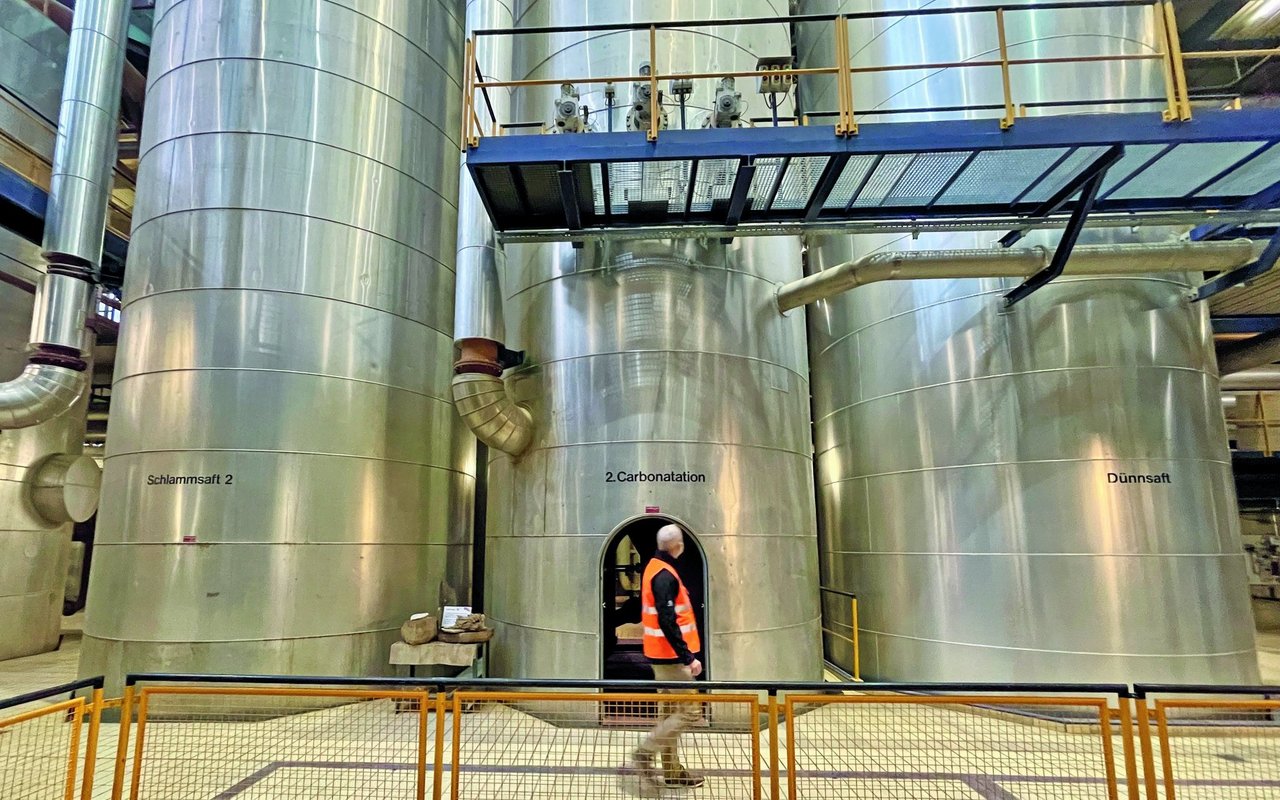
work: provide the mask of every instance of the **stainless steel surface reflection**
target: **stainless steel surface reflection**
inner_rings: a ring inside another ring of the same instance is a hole
[[[1252,682],[1258,679],[1230,465],[1206,309],[1187,300],[1188,281],[1176,275],[1062,279],[1005,313],[1000,299],[1016,280],[918,281],[861,288],[809,309],[824,584],[859,593],[864,676],[883,679]],[[1151,52],[1155,37],[1147,7],[1116,10],[1009,12],[1011,57]],[[997,45],[992,17],[977,15],[853,22],[853,64],[898,64],[990,58]],[[854,95],[861,111],[1001,102],[999,70],[952,70],[854,75]],[[1016,68],[1012,87],[1017,102],[1161,96],[1162,80],[1153,62]],[[810,242],[810,269],[819,270],[878,249],[989,247],[988,236],[959,234],[906,237],[826,237]],[[810,12],[953,6],[964,3],[894,2],[803,2],[799,10]],[[830,30],[801,26],[801,65],[830,63]],[[835,105],[829,81],[806,80],[805,110]],[[837,630],[850,621],[846,602],[832,597],[824,609]],[[834,638],[827,642],[837,661],[848,663],[848,646]],[[1150,476],[1160,482],[1120,483],[1121,475]],[[1124,176],[1122,161],[1108,182]]]
[[[28,4],[27,0],[0,0],[0,86],[13,95],[38,119],[57,122],[68,47],[68,35],[38,9]],[[25,135],[20,114],[9,115],[9,104],[5,102],[5,133],[51,161],[52,155],[52,136],[47,149],[39,147]],[[25,123],[32,126],[34,120]]]
[[[653,505],[687,523],[703,549],[709,571],[708,636],[711,670],[716,679],[816,679],[821,675],[807,360],[801,316],[780,317],[772,307],[774,284],[800,276],[799,242],[793,238],[739,239],[729,245],[692,241],[656,241],[574,248],[569,245],[508,247],[503,278],[508,346],[528,351],[529,362],[509,378],[509,389],[534,413],[534,444],[518,460],[491,453],[488,516],[486,610],[499,631],[491,652],[495,675],[598,677],[601,673],[601,560],[610,531]],[[647,56],[647,33],[525,38],[515,43],[515,78],[632,73]],[[538,1],[517,6],[516,21],[521,26],[775,15],[784,10],[771,3],[674,2],[657,8],[626,2]],[[787,27],[778,26],[674,33],[661,39],[660,69],[753,69],[758,56],[789,52]],[[514,96],[517,118],[546,120],[558,86]],[[618,481],[616,472],[687,472],[705,475],[704,484]],[[600,87],[580,87],[583,103],[603,108]],[[699,81],[692,102],[710,103],[714,81]],[[624,124],[625,107],[615,112],[615,130]]]
[[[98,539],[93,568],[81,671],[115,678],[132,669],[378,675],[388,672],[387,647],[407,614],[469,598],[474,441],[459,424],[449,401],[462,23],[456,2],[374,3],[357,0],[181,0],[157,5],[136,215],[114,389]]]

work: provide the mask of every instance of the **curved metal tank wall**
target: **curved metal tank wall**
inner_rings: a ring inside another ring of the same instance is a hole
[[[0,433],[0,619],[7,620],[0,641],[0,660],[50,651],[58,646],[71,540],[71,523],[52,523],[38,512],[31,502],[32,470],[53,455],[82,454],[88,393],[68,412],[37,426]],[[33,294],[5,283],[0,285],[0,376],[18,375],[27,361],[26,348],[33,309]],[[40,247],[0,228],[0,270],[32,281],[43,269]]]
[[[800,276],[799,243],[794,238],[740,239],[733,243],[645,242],[575,249],[569,245],[509,246],[503,276],[508,346],[528,351],[528,362],[509,379],[516,398],[531,405],[537,429],[532,447],[517,460],[496,453],[490,463],[486,611],[497,630],[491,668],[498,675],[599,677],[602,633],[600,579],[603,550],[613,529],[652,505],[686,523],[697,537],[707,560],[710,673],[716,679],[818,678],[821,670],[808,385],[803,319],[779,317],[770,305],[775,283]],[[648,32],[516,40],[517,78],[631,74],[647,56]],[[720,29],[718,39],[691,32],[664,36],[659,61],[686,69],[754,69],[756,56],[789,53],[788,28]],[[659,10],[641,3],[537,1],[517,9],[518,26],[647,20]],[[775,15],[770,3],[689,2],[662,4],[664,18],[693,19]],[[521,120],[547,120],[557,86],[517,94],[512,105]],[[705,474],[704,483],[608,482],[609,471]],[[714,81],[699,81],[693,102],[710,103]],[[600,87],[583,88],[583,103],[604,107]],[[619,127],[625,115],[630,88],[619,85]]]
[[[1207,310],[1187,300],[1187,281],[1164,275],[1128,278],[1064,278],[1002,314],[1002,296],[1016,280],[882,282],[809,308],[824,581],[859,594],[863,674],[879,679],[1250,682],[1258,679],[1233,487]],[[1011,57],[1147,52],[1155,38],[1148,8],[1008,13]],[[853,63],[914,63],[990,57],[997,43],[991,15],[887,20],[854,28]],[[1023,68],[1014,72],[1015,101],[1163,96],[1158,61]],[[904,108],[1001,102],[999,70],[950,70],[854,76],[858,108]],[[874,250],[990,246],[996,235],[827,237],[810,242],[810,269],[823,269]],[[830,62],[829,33],[808,25],[800,49],[802,65]],[[1167,474],[1169,484],[1112,484],[1109,473]],[[806,83],[805,110],[834,104],[829,86]],[[842,11],[939,5],[896,1],[839,5]],[[849,623],[848,608],[836,601],[824,609],[838,630]],[[829,640],[836,661],[848,664],[847,646]],[[834,11],[835,3],[802,3],[803,11]],[[1144,148],[1130,148],[1127,165],[1151,156]],[[1125,173],[1124,161],[1113,168],[1108,186]],[[949,155],[930,156],[940,168]]]
[[[474,441],[460,425],[449,401],[462,28],[458,4],[436,0],[404,3],[353,0],[182,0],[158,4],[121,341],[116,366],[103,504],[92,574],[81,671],[116,676],[129,670],[342,674],[386,674],[389,645],[406,615],[468,596]]]

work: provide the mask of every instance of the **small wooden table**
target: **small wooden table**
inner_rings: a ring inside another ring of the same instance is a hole
[[[391,644],[389,662],[398,668],[408,666],[409,677],[416,677],[416,666],[437,666],[462,668],[455,678],[482,678],[486,676],[487,668],[488,642],[478,643],[448,643],[435,641],[420,645],[411,645],[402,641]],[[396,712],[417,711],[417,700],[396,702]],[[463,711],[470,711],[475,704],[468,703]],[[445,696],[453,696],[448,691]]]
[[[390,664],[397,666],[409,666],[409,677],[416,677],[416,666],[438,666],[463,668],[461,672],[453,677],[466,678],[482,678],[486,676],[488,649],[488,643],[456,644],[435,641],[420,645],[411,645],[404,642],[393,643],[390,650]]]

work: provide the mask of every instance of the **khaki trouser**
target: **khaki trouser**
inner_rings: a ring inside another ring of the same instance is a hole
[[[684,769],[679,759],[678,750],[679,736],[687,728],[698,722],[701,716],[700,704],[688,702],[679,703],[663,702],[659,704],[659,722],[641,743],[640,750],[660,756],[665,779],[676,777]],[[657,681],[692,681],[693,677],[688,666],[677,664],[666,665],[656,664],[652,666]],[[658,691],[669,693],[688,693],[687,690],[663,690]]]

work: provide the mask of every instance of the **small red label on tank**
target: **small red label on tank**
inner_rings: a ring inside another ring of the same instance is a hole
[[[645,506],[645,513],[651,514],[660,512],[660,507],[656,506]]]
[[[196,543],[197,539],[195,535],[191,534],[187,534],[182,536],[182,543]]]

